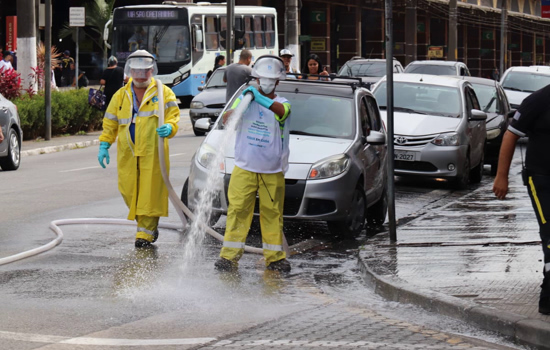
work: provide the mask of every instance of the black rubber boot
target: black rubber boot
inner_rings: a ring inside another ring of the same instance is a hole
[[[229,260],[224,258],[220,258],[215,262],[215,266],[216,270],[221,271],[233,271],[237,266],[233,262]]]
[[[137,238],[135,241],[135,247],[138,248],[142,248],[147,247],[151,245],[151,242],[150,242],[146,240],[141,238]]]
[[[153,239],[151,243],[153,243],[157,241],[159,234],[159,232],[157,228],[153,233]]]
[[[270,263],[267,267],[267,269],[277,271],[286,272],[290,272],[291,270],[291,266],[287,259],[283,259]]]

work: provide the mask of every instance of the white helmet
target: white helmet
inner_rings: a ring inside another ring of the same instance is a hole
[[[282,59],[276,56],[272,55],[263,55],[255,61],[251,75],[254,77],[262,79],[263,78],[282,80],[286,79],[286,71]]]
[[[157,75],[158,71],[157,65],[154,56],[145,50],[137,50],[128,56],[125,66],[124,73],[128,76],[136,78],[135,73],[137,71],[144,71],[152,69],[152,76]]]

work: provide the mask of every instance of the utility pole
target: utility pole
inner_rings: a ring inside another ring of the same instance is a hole
[[[227,0],[227,5],[226,16],[227,20],[226,33],[226,64],[229,65],[234,62],[233,61],[232,57],[234,49],[234,12],[235,0]]]
[[[285,19],[286,23],[285,30],[285,46],[294,54],[294,58],[292,59],[291,64],[292,68],[297,69],[301,61],[300,57],[299,34],[299,7],[298,0],[286,0],[286,14]]]
[[[406,4],[405,17],[405,65],[417,59],[417,0],[407,0]]]
[[[507,67],[507,61],[506,63],[507,57],[507,0],[502,0],[501,18],[500,39],[500,59],[499,76],[502,76]]]
[[[457,61],[457,0],[449,0],[449,14],[448,37],[448,44],[447,61]]]
[[[51,0],[45,0],[45,25],[44,29],[45,35],[45,62],[44,66],[45,76],[45,130],[45,140],[51,140]]]
[[[25,88],[29,86],[30,80],[29,75],[33,74],[32,68],[37,66],[36,44],[35,7],[34,0],[17,0],[17,7],[18,24],[17,31],[17,69],[23,81],[23,87]],[[36,90],[36,80],[31,86]]]
[[[387,121],[387,156],[388,158],[387,165],[388,170],[387,189],[388,212],[390,235],[390,241],[394,242],[397,240],[396,231],[395,204],[394,164],[394,122],[393,107],[394,103],[393,86],[393,27],[392,0],[385,0],[385,18],[386,24],[385,28],[386,52],[386,79],[387,99],[386,103]]]

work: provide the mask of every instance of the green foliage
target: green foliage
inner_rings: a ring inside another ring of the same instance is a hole
[[[91,107],[88,103],[88,89],[75,89],[57,92],[52,90],[51,101],[51,130],[52,135],[69,134],[92,131],[100,128],[102,124],[103,112]],[[17,106],[25,139],[34,139],[40,136],[45,137],[45,101],[43,93],[30,97],[26,95],[13,100]]]

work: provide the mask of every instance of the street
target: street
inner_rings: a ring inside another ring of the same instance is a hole
[[[291,257],[292,271],[288,277],[266,270],[260,256],[245,253],[237,274],[216,273],[214,266],[221,244],[208,236],[201,246],[193,247],[195,260],[187,262],[184,254],[185,234],[172,230],[161,230],[159,240],[152,249],[134,249],[134,228],[103,225],[75,225],[63,227],[64,239],[60,245],[43,254],[2,266],[0,272],[0,297],[3,301],[0,322],[1,349],[121,349],[133,346],[149,349],[182,349],[245,348],[262,349],[341,348],[394,349],[522,349],[492,334],[450,318],[428,313],[412,306],[386,301],[364,285],[357,267],[357,250],[368,241],[367,235],[345,240],[330,238],[326,225],[287,222],[284,229],[291,245],[298,244],[306,250]],[[126,218],[127,209],[117,190],[116,151],[112,150],[110,164],[103,170],[97,163],[97,146],[24,158],[21,168],[15,172],[0,172],[4,185],[0,189],[3,204],[0,219],[1,258],[43,245],[55,237],[48,227],[50,221],[67,218]],[[469,190],[453,191],[450,186],[434,181],[414,181],[399,179],[397,183],[397,217],[402,221],[437,201],[444,202],[469,194]],[[170,176],[176,192],[180,192],[189,170],[190,159],[202,139],[188,131],[170,140],[171,169]],[[178,217],[171,208],[171,216],[160,220],[177,224]],[[250,236],[252,243],[259,241],[257,227]],[[215,228],[223,233],[223,216]],[[482,183],[490,182],[492,178],[487,176]]]

